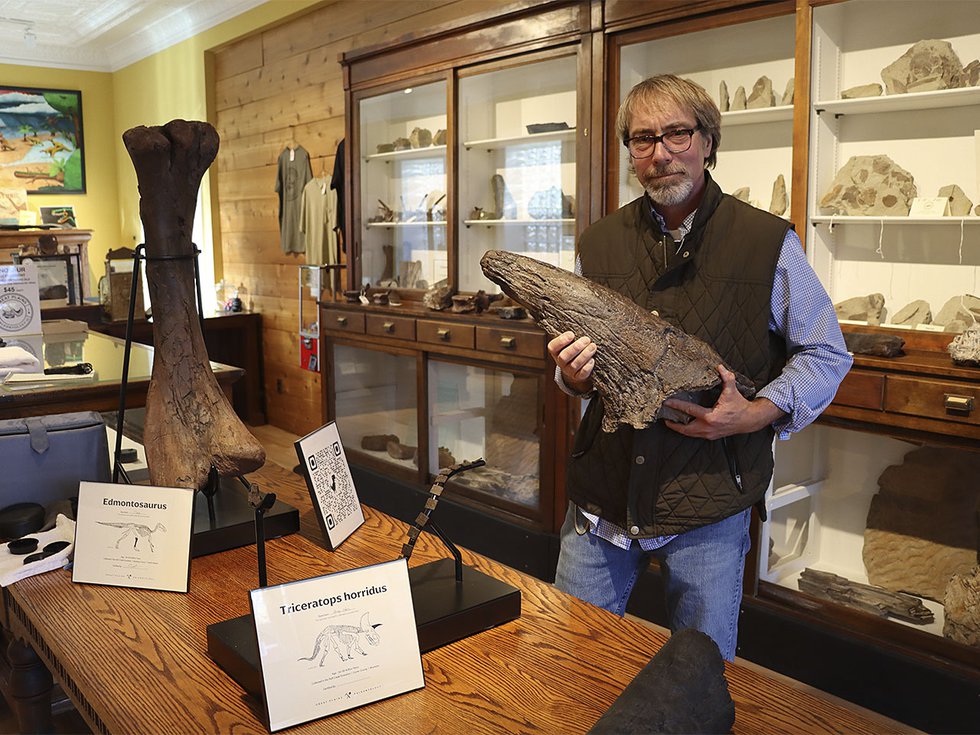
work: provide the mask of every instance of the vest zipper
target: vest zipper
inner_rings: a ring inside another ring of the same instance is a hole
[[[723,449],[729,468],[733,480],[739,492],[744,494],[744,490],[738,465],[736,454],[732,449],[727,437],[723,437],[721,441]]]

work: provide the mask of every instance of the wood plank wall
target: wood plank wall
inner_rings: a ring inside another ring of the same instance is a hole
[[[263,315],[264,380],[268,422],[300,436],[322,425],[320,375],[301,368],[298,329],[298,265],[305,264],[305,256],[281,253],[278,228],[278,199],[274,189],[278,154],[292,140],[310,153],[314,175],[332,174],[336,147],[344,135],[344,95],[339,57],[341,53],[488,16],[487,0],[337,0],[270,29],[260,31],[215,52],[213,104],[221,145],[217,160],[217,196],[224,277],[235,284],[243,283],[249,291],[248,306]],[[501,11],[513,3],[498,2]]]

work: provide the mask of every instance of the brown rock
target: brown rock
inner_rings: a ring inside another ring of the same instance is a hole
[[[850,99],[881,96],[883,90],[881,85],[877,83],[870,83],[849,88],[841,92],[841,99]]]
[[[387,442],[386,449],[388,455],[395,459],[401,460],[412,459],[416,457],[417,451],[417,447],[403,444],[396,440]]]
[[[844,337],[847,350],[852,353],[885,357],[894,357],[903,355],[904,339],[896,335],[874,334],[851,332],[845,332]]]
[[[885,155],[854,156],[839,170],[830,188],[820,200],[819,206],[834,214],[864,216],[907,216],[917,192],[912,175]]]
[[[902,464],[887,467],[878,479],[879,491],[872,499],[867,520],[863,556],[870,583],[896,591],[901,591],[941,601],[952,575],[966,573],[976,564],[978,543],[976,514],[980,490],[975,480],[980,474],[980,454],[964,450],[931,446],[925,446],[907,453]]]
[[[924,40],[918,42],[911,47],[897,60],[882,70],[881,75],[888,94],[895,94],[957,88],[961,86],[963,67],[951,44],[944,40]]]
[[[863,321],[876,326],[881,323],[884,311],[884,296],[878,292],[867,296],[854,297],[834,305],[838,319],[853,321]]]
[[[953,575],[946,589],[943,600],[944,608],[944,621],[943,636],[969,646],[980,647],[980,565],[967,572]]]
[[[949,202],[949,209],[948,214],[951,216],[968,216],[973,206],[973,202],[969,200],[965,193],[958,185],[951,184],[940,188],[938,196],[948,198]]]
[[[429,288],[423,296],[423,303],[426,308],[436,311],[441,311],[451,306],[452,302],[453,290],[445,279]]]
[[[439,129],[434,135],[432,140],[432,144],[438,146],[442,145],[446,145],[447,139],[447,133],[446,129]]]
[[[411,131],[410,138],[411,148],[420,148],[432,146],[432,135],[431,131],[425,128],[416,127]]]
[[[772,107],[776,104],[771,81],[767,76],[762,76],[757,80],[749,97],[746,103],[746,109],[756,109]]]
[[[399,442],[398,435],[388,434],[379,434],[375,435],[366,435],[361,438],[361,448],[370,451],[386,451],[389,442]]]

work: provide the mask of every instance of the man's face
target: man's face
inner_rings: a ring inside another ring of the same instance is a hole
[[[700,131],[695,131],[689,150],[681,153],[670,153],[661,141],[656,144],[652,155],[646,158],[632,160],[637,178],[655,204],[666,206],[678,206],[699,194],[704,184],[704,163],[711,150],[711,139]],[[651,109],[640,111],[634,115],[629,128],[629,137],[646,134],[661,135],[672,129],[690,129],[698,127],[694,112],[667,102],[662,109]]]

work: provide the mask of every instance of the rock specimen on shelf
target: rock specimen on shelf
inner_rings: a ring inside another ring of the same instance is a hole
[[[975,479],[980,476],[980,453],[959,449],[927,445],[910,451],[900,464],[887,467],[878,479],[879,490],[871,501],[864,536],[863,559],[870,583],[895,591],[901,591],[941,601],[952,575],[967,573],[977,562],[977,509],[978,494]]]
[[[438,469],[455,466],[458,462],[449,449],[443,446],[438,446]]]
[[[944,331],[951,332],[962,332],[970,326],[980,322],[980,298],[970,294],[963,294],[949,299],[935,316],[933,323],[944,327]]]
[[[912,175],[885,155],[852,156],[838,172],[829,189],[820,200],[819,207],[839,215],[874,216],[907,216],[917,192]]]
[[[515,219],[517,215],[517,208],[516,203],[508,190],[503,176],[499,174],[495,174],[491,180],[496,214],[498,219]]]
[[[965,66],[961,78],[961,87],[967,87],[976,86],[980,85],[980,60],[974,59]]]
[[[916,326],[920,324],[932,324],[932,314],[930,304],[924,300],[916,300],[911,302],[897,312],[891,319],[891,323],[897,325]]]
[[[625,733],[729,733],[735,721],[735,709],[724,674],[724,663],[717,646],[710,637],[692,628],[675,631],[666,643],[630,683],[591,729],[589,735],[618,735]]]
[[[854,297],[845,300],[834,305],[838,320],[859,321],[874,325],[880,324],[884,315],[884,296],[878,292],[866,296]]]
[[[389,442],[399,443],[399,436],[392,434],[375,434],[373,435],[366,435],[362,437],[360,445],[362,449],[370,451],[386,451]]]
[[[564,120],[559,122],[554,122],[527,124],[526,127],[528,134],[537,134],[562,131],[570,129],[570,126]]]
[[[387,454],[394,459],[401,460],[416,459],[417,455],[417,447],[403,444],[396,439],[388,442],[386,445]]]
[[[925,40],[915,43],[901,57],[880,71],[888,94],[896,94],[958,88],[961,84],[963,69],[962,63],[949,42],[944,40]]]
[[[744,87],[740,85],[736,90],[730,106],[730,111],[746,110],[746,95]]]
[[[903,338],[896,335],[876,334],[852,332],[845,332],[843,336],[847,349],[850,353],[886,357],[894,357],[902,355],[905,342]]]
[[[451,306],[452,302],[452,296],[454,291],[445,278],[435,284],[427,290],[423,297],[423,305],[427,308],[434,311],[442,311]]]
[[[391,143],[381,143],[376,146],[376,152],[379,154],[385,153],[389,153],[394,151],[394,145]]]
[[[969,646],[980,647],[980,566],[976,566],[968,572],[953,575],[946,589],[943,601],[944,607],[944,619],[943,636]]]
[[[801,591],[811,595],[882,617],[892,617],[915,624],[926,624],[934,622],[934,615],[923,603],[921,599],[904,593],[890,591],[878,586],[863,584],[832,573],[822,572],[805,567],[798,581],[798,586]]]
[[[401,137],[397,137],[393,142],[393,150],[398,151],[411,149],[412,146],[409,138]]]
[[[947,349],[955,365],[980,367],[980,323],[975,323],[953,339]]]
[[[754,85],[753,89],[746,102],[746,109],[755,109],[766,108],[775,106],[775,99],[771,80],[766,76],[761,76]]]
[[[973,206],[973,202],[968,198],[963,190],[957,184],[951,184],[940,188],[938,196],[948,198],[949,202],[949,209],[948,214],[951,216],[968,216]]]
[[[431,146],[433,138],[431,131],[426,128],[414,127],[410,134],[409,140],[412,148],[422,148]]]
[[[719,108],[720,112],[727,112],[730,108],[730,102],[729,91],[726,82],[722,80],[719,86]]]
[[[785,88],[784,92],[780,101],[780,106],[793,105],[795,89],[795,77],[790,77]]]
[[[494,310],[501,319],[515,320],[527,318],[527,312],[522,306],[508,305],[506,306],[494,307]]]
[[[642,429],[662,417],[684,422],[686,415],[662,405],[667,398],[685,396],[687,400],[713,406],[721,381],[716,368],[722,361],[716,351],[701,340],[687,334],[618,293],[570,272],[525,256],[491,249],[480,259],[484,274],[513,299],[524,306],[543,330],[553,337],[566,331],[590,337],[598,347],[593,374],[594,385],[604,401],[603,431],[613,432],[620,423]],[[736,385],[745,397],[754,396],[755,388],[746,377],[736,374]]]
[[[447,141],[447,129],[439,129],[433,136],[432,140],[432,144],[437,146],[446,145]]]
[[[784,178],[782,174],[778,174],[773,186],[771,201],[768,212],[778,216],[784,215],[788,207],[788,197]]]
[[[456,313],[467,313],[476,312],[476,304],[474,295],[457,294],[451,297],[452,303],[451,312]]]
[[[146,275],[153,308],[153,367],[147,392],[143,439],[152,486],[210,489],[213,471],[223,478],[250,473],[265,464],[265,450],[239,419],[215,378],[202,332],[195,278],[197,260],[191,234],[200,181],[219,150],[219,133],[207,122],[174,120],[162,126],[129,128],[123,135],[123,143],[132,160],[139,186],[139,210],[145,234]]]
[[[745,203],[749,203],[750,191],[750,187],[741,187],[732,192],[731,196]]]
[[[842,91],[841,96],[842,99],[851,99],[881,96],[883,90],[881,85],[876,82],[852,87]]]

